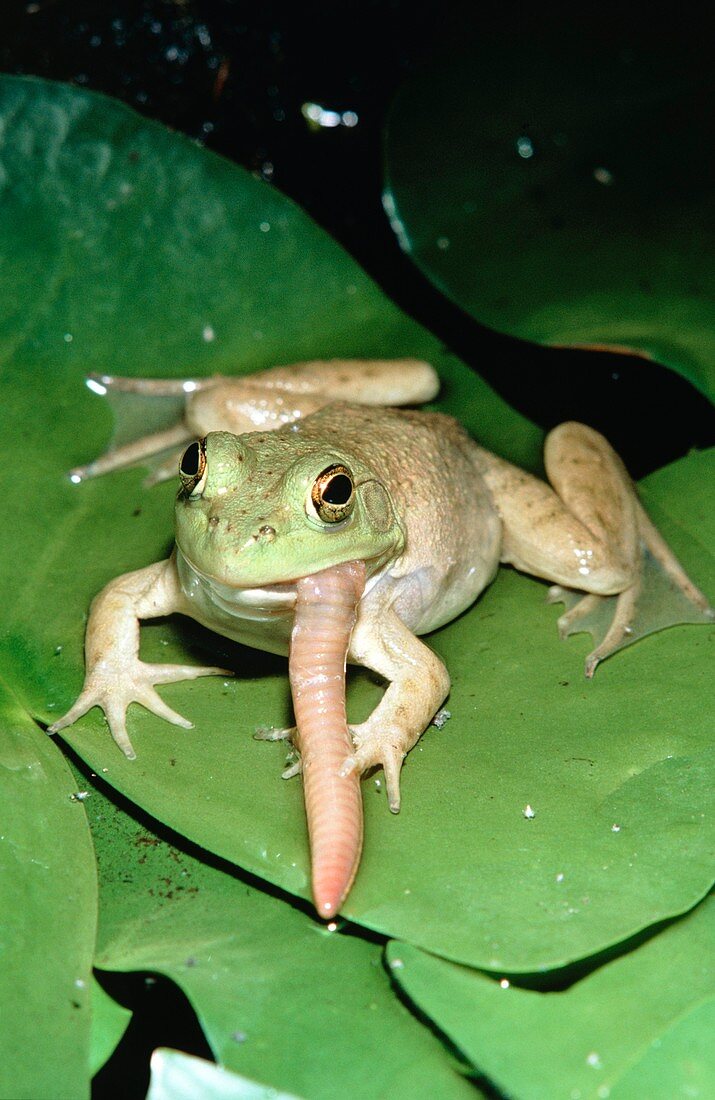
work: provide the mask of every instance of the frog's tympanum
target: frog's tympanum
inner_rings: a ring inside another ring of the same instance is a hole
[[[50,731],[65,728],[95,705],[104,709],[113,738],[128,757],[135,756],[126,729],[126,708],[135,701],[177,725],[190,726],[159,697],[154,686],[224,671],[210,667],[147,664],[139,660],[139,620],[179,612],[234,640],[287,656],[297,728],[269,734],[290,738],[301,757],[293,770],[302,774],[311,847],[313,896],[319,915],[331,918],[343,904],[358,868],[362,841],[361,775],[376,765],[384,769],[390,810],[398,812],[401,763],[447,697],[451,681],[443,662],[419,638],[464,612],[492,579],[500,562],[553,582],[550,598],[571,606],[559,620],[561,635],[589,628],[598,642],[585,663],[589,678],[600,660],[649,631],[677,621],[708,621],[713,614],[647,517],[621,461],[601,435],[580,423],[563,423],[547,436],[544,459],[549,485],[480,448],[454,419],[440,414],[385,407],[429,401],[437,392],[438,381],[430,365],[408,360],[395,362],[339,361],[282,367],[243,379],[172,383],[103,379],[103,385],[154,393],[186,393],[185,420],[176,428],[110,453],[74,475],[76,480],[144,458],[154,451],[181,444],[175,549],[170,558],[108,583],[92,604],[86,636],[86,681],[78,700]],[[371,669],[387,682],[383,699],[365,722],[348,727],[345,708],[345,661]]]

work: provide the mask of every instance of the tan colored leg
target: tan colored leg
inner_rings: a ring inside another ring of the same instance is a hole
[[[404,757],[418,740],[448,695],[450,686],[449,674],[438,656],[410,632],[390,608],[377,613],[373,612],[359,619],[352,636],[348,659],[377,673],[389,682],[383,698],[367,720],[351,729],[356,750],[346,761],[343,769],[344,775],[356,771],[361,774],[373,766],[383,766],[390,810],[396,814],[400,807],[399,775]]]
[[[382,406],[416,404],[431,400],[438,393],[439,383],[435,370],[427,363],[413,359],[393,360],[349,360],[312,361],[277,367],[234,378],[216,376],[206,379],[162,379],[130,378],[97,374],[90,376],[99,392],[141,395],[158,399],[184,397],[184,418],[170,428],[110,450],[94,461],[69,471],[73,480],[78,481],[144,462],[153,455],[213,431],[223,430],[238,434],[259,430],[273,430],[305,417],[332,402],[343,401]],[[176,457],[172,454],[168,461],[157,463],[147,483],[152,484],[175,475]]]
[[[566,586],[602,595],[619,594],[635,580],[637,539],[636,502],[634,491],[619,459],[602,436],[583,425],[569,424],[558,427],[546,438],[545,455],[546,470],[554,487],[498,458],[481,451],[481,469],[504,525],[502,560],[522,570]]]
[[[131,702],[139,702],[153,713],[176,725],[192,729],[192,724],[167,706],[155,690],[153,685],[171,683],[207,675],[233,675],[226,670],[215,667],[145,663],[139,660],[139,620],[163,616],[174,612],[191,613],[180,587],[173,557],[172,558],[140,570],[120,576],[108,584],[92,602],[85,640],[86,674],[83,688],[77,700],[67,713],[49,727],[48,733],[55,733],[69,726],[95,706],[99,706],[104,711],[114,740],[130,760],[136,756],[126,729],[126,711]]]
[[[599,661],[648,633],[676,623],[711,621],[713,615],[703,594],[692,583],[642,508],[624,465],[602,435],[584,425],[568,422],[552,430],[545,443],[545,468],[553,488],[499,460],[493,460],[484,473],[503,518],[505,529],[503,561],[562,586],[550,590],[549,600],[566,602],[569,610],[558,620],[561,637],[583,630],[590,630],[597,644],[586,660],[586,677],[591,677]]]

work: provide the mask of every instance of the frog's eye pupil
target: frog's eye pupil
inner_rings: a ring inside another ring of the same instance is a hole
[[[184,477],[191,478],[195,476],[199,472],[200,456],[200,448],[197,440],[187,448],[183,455],[180,466],[180,472]]]
[[[344,474],[336,474],[327,483],[323,491],[322,496],[323,501],[329,504],[340,506],[348,503],[353,491],[353,486],[349,477]]]
[[[194,499],[202,494],[205,483],[206,469],[206,441],[202,439],[190,444],[184,452],[179,465],[179,475],[184,492]]]

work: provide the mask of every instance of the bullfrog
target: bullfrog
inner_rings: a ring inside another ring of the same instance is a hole
[[[139,621],[177,612],[248,646],[288,656],[296,728],[267,732],[267,737],[291,739],[300,759],[286,774],[302,774],[311,851],[313,896],[319,916],[330,919],[343,905],[358,869],[362,843],[361,776],[377,766],[384,770],[389,809],[399,812],[401,763],[449,696],[448,668],[421,638],[455,618],[475,601],[503,563],[551,582],[548,598],[568,604],[558,623],[561,635],[590,629],[598,643],[586,659],[587,678],[604,658],[653,629],[679,621],[712,621],[713,612],[649,520],[622,462],[603,436],[583,423],[561,423],[544,441],[545,482],[482,448],[449,416],[410,407],[434,398],[440,383],[429,363],[343,360],[294,364],[242,378],[171,382],[102,378],[101,387],[186,395],[185,417],[170,430],[112,452],[72,474],[75,482],[180,445],[174,550],[168,559],[116,578],[93,600],[86,630],[86,682],[75,704],[49,730],[59,732],[95,706],[103,708],[114,740],[129,758],[135,755],[126,727],[126,710],[134,701],[177,726],[191,726],[158,695],[155,686],[227,671],[216,667],[150,664],[139,660]],[[349,727],[345,709],[345,663],[366,667],[386,681],[384,696],[367,721]]]

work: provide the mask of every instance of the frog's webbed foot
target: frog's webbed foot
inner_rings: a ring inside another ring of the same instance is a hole
[[[175,725],[188,729],[193,728],[193,724],[168,706],[155,690],[155,685],[194,679],[206,675],[233,675],[229,671],[217,667],[184,665],[152,664],[136,660],[129,666],[113,666],[110,661],[97,666],[88,674],[82,691],[71,709],[48,728],[48,733],[53,734],[71,725],[96,705],[104,711],[113,739],[129,759],[135,759],[136,755],[127,732],[126,715],[130,703],[139,703],[152,713]]]
[[[549,591],[549,602],[564,602],[567,609],[558,621],[560,636],[586,631],[591,633],[596,646],[586,659],[586,676],[591,678],[599,661],[649,634],[675,624],[712,622],[713,614],[703,593],[697,589],[643,509],[623,463],[603,436],[585,425],[567,421],[550,432],[545,444],[544,463],[552,487],[492,456],[480,459],[504,525],[502,560],[558,584]]]
[[[374,767],[383,767],[389,808],[394,814],[400,811],[400,775],[403,762],[447,697],[450,685],[449,676],[442,660],[406,627],[392,608],[377,601],[358,620],[351,641],[350,659],[384,678],[388,685],[381,701],[366,721],[351,728],[354,749],[341,766],[341,775],[362,774]]]
[[[284,779],[290,779],[302,772],[302,762],[296,742],[297,736],[296,727],[258,727],[253,734],[255,740],[264,741],[287,741],[291,747],[286,763],[287,765],[281,776]]]
[[[560,586],[551,586],[547,598],[548,603],[563,603],[566,609],[557,622],[559,633],[562,640],[573,634],[589,632],[596,646],[585,660],[585,676],[592,677],[599,662],[643,637],[672,625],[713,622],[715,614],[703,597],[686,577],[684,582],[668,567],[670,561],[662,562],[647,546],[643,546],[637,575],[633,583],[618,595],[604,596],[589,594]]]
[[[400,788],[400,773],[407,750],[403,750],[398,743],[399,738],[391,735],[389,729],[378,727],[369,719],[360,725],[351,727],[351,731],[355,748],[353,753],[345,760],[340,770],[340,775],[344,777],[356,773],[360,775],[375,767],[383,767],[389,808],[395,814],[399,812],[401,803]]]
[[[640,583],[636,582],[617,596],[603,597],[554,586],[548,592],[547,603],[564,603],[567,609],[559,618],[557,624],[560,638],[564,640],[571,635],[588,631],[597,643],[596,648],[587,656],[585,664],[585,676],[591,679],[598,663],[606,657],[636,640],[632,623]]]
[[[113,439],[108,450],[91,462],[74,468],[69,472],[70,480],[78,482],[142,463],[150,469],[149,484],[174,476],[183,446],[195,436],[185,421],[186,401],[197,391],[215,385],[217,380],[127,378],[102,374],[90,374],[86,383],[94,393],[106,397],[115,419]]]

